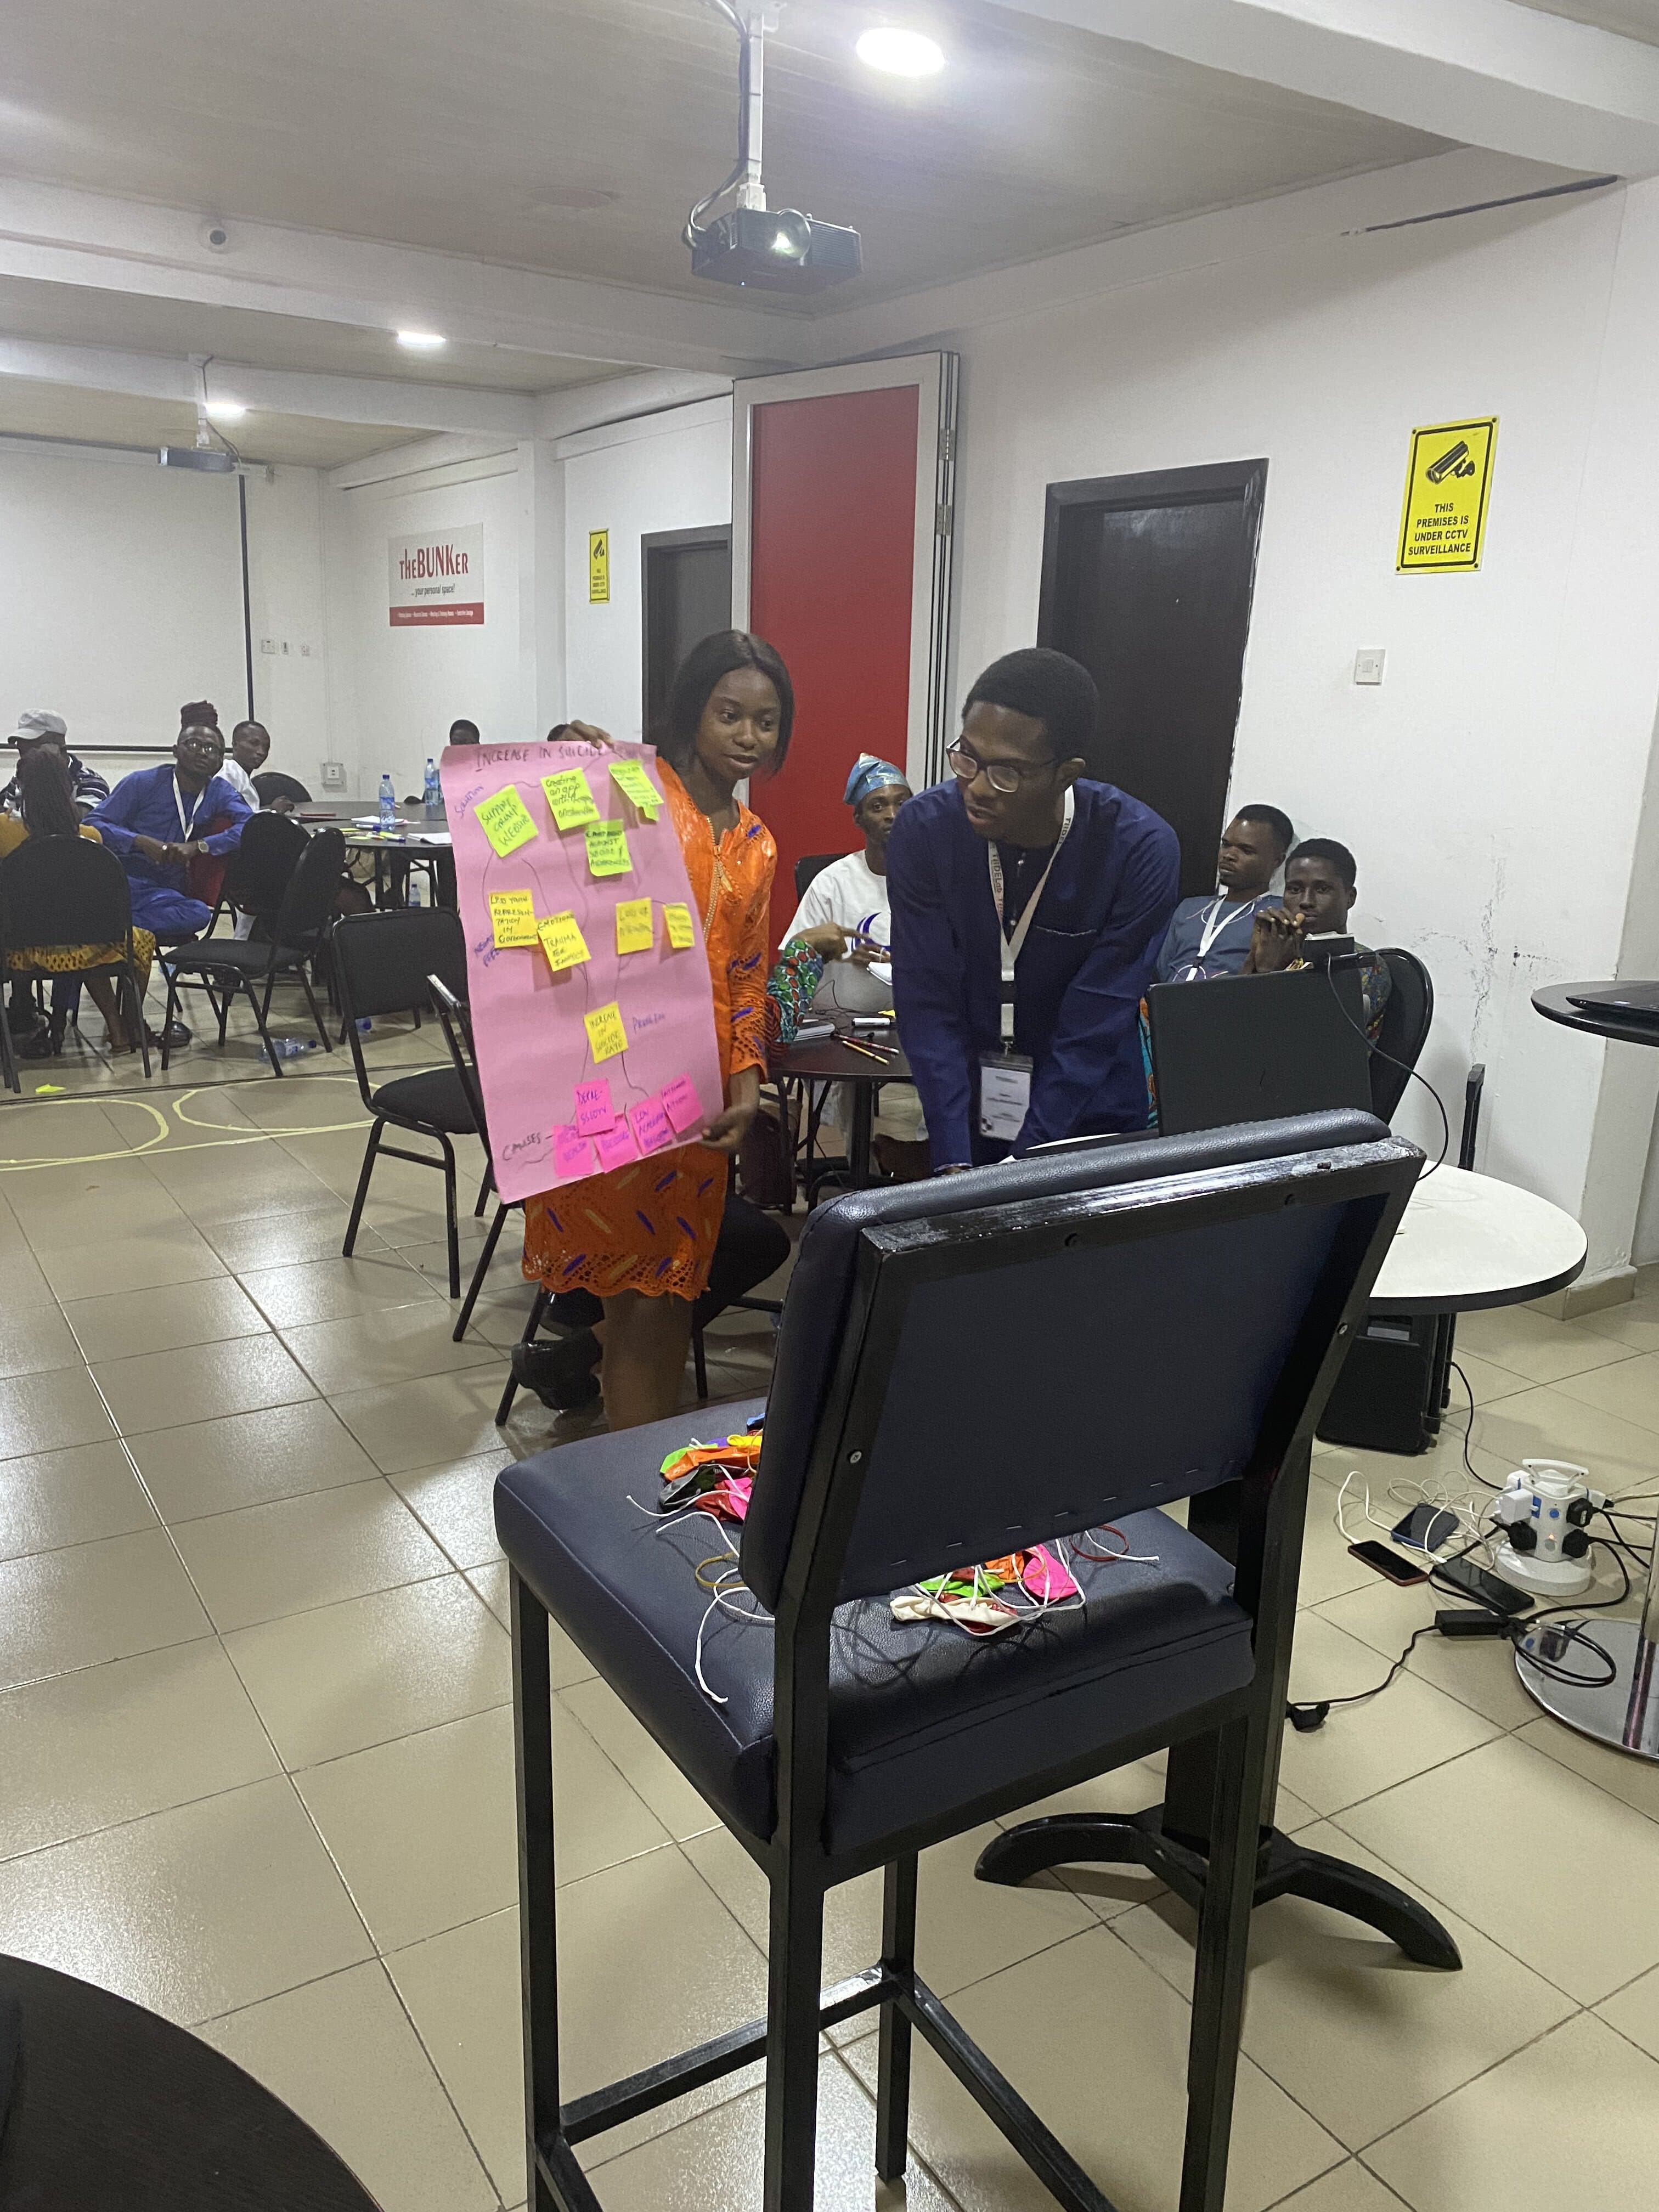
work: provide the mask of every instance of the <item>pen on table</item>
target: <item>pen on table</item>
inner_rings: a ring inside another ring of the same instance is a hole
[[[841,1040],[844,1048],[885,1065],[895,1056],[890,1050],[872,1047],[849,1038],[844,1038]]]

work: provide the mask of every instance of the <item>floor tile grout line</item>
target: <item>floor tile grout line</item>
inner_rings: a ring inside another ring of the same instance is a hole
[[[1594,2017],[1593,2008],[1575,2002],[1575,2009],[1524,2040],[1511,2051],[1481,2068],[1465,2081],[1436,2095],[1416,2112],[1377,2136],[1352,2155],[1364,2164],[1368,2154],[1403,2130],[1416,2124],[1428,2114],[1533,2049],[1583,2017]],[[1381,2174],[1373,2177],[1382,2181]]]

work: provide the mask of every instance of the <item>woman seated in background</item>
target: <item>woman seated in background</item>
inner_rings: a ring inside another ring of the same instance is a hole
[[[20,815],[0,817],[0,862],[25,842],[79,837],[101,843],[98,830],[82,821],[74,803],[68,761],[52,747],[33,747],[19,767]],[[6,963],[12,977],[48,974],[53,976],[51,1023],[18,1047],[21,1057],[37,1059],[58,1055],[78,1002],[82,971],[125,959],[125,945],[107,944],[10,947]],[[139,1037],[119,1008],[113,976],[86,974],[83,980],[106,1022],[111,1054],[124,1054],[138,1049]],[[156,947],[152,933],[136,927],[131,934],[140,1000],[146,991]]]

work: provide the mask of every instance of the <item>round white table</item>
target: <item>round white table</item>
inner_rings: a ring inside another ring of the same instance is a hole
[[[1452,1314],[1522,1303],[1551,1293],[1575,1279],[1584,1266],[1588,1249],[1583,1231],[1571,1215],[1538,1195],[1491,1176],[1444,1164],[1420,1177],[1374,1287],[1370,1306],[1379,1312]]]

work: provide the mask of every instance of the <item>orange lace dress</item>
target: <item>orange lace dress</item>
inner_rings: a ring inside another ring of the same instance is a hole
[[[602,1298],[627,1290],[695,1299],[706,1286],[724,1206],[728,1162],[720,1152],[696,1144],[526,1200],[524,1274],[556,1292],[582,1288]],[[769,913],[777,850],[771,835],[752,812],[739,804],[738,822],[719,839],[666,761],[657,763],[672,822],[681,842],[694,898],[702,912],[723,1081],[747,1067],[764,1070]]]

